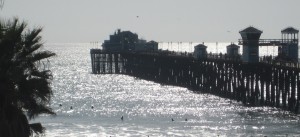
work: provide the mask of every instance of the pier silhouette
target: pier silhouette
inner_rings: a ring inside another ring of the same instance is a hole
[[[102,45],[104,49],[91,49],[92,71],[95,74],[123,74],[163,84],[185,87],[197,93],[208,93],[233,100],[239,101],[248,106],[270,106],[284,109],[295,113],[299,113],[300,93],[300,65],[298,62],[298,30],[293,28],[289,28],[282,30],[282,39],[268,39],[260,40],[261,31],[253,27],[249,27],[239,32],[243,38],[239,40],[239,44],[243,46],[243,55],[238,54],[239,46],[234,44],[227,45],[227,54],[208,54],[204,44],[195,45],[194,53],[183,53],[159,50],[157,48],[157,43],[153,41],[149,42],[139,40],[136,34],[119,31],[111,36],[111,40],[106,42]],[[259,57],[259,46],[274,46],[278,46],[278,57]],[[124,44],[120,41],[126,41]]]

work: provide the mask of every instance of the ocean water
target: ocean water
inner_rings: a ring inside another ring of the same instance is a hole
[[[81,43],[69,43],[65,44],[46,44],[44,49],[50,50],[58,54],[57,56],[51,59],[48,66],[52,71],[54,76],[52,86],[54,94],[51,102],[51,106],[57,114],[56,116],[42,115],[35,119],[30,121],[31,123],[40,122],[46,127],[45,137],[64,137],[68,136],[81,137],[116,137],[120,136],[141,137],[159,137],[170,136],[181,137],[240,136],[300,136],[300,116],[295,115],[275,108],[265,107],[245,107],[241,103],[224,99],[219,97],[207,94],[200,94],[194,93],[188,89],[174,86],[162,85],[153,82],[122,75],[97,75],[91,74],[91,66],[89,50],[92,48],[99,48],[99,44]],[[163,49],[186,51],[192,51],[194,43],[162,43],[158,46]],[[208,47],[208,52],[225,52],[227,43],[207,43]],[[278,53],[268,52],[273,47],[269,47],[268,51],[263,49],[265,55]],[[123,115],[123,121],[120,119]]]

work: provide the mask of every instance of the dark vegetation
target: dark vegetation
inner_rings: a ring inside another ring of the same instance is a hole
[[[43,45],[41,35],[40,37],[41,28],[35,28],[30,30],[25,22],[21,22],[16,17],[12,20],[6,21],[1,20],[0,23],[0,137],[26,137],[34,134],[40,134],[44,132],[44,129],[40,123],[35,123],[29,124],[29,120],[32,119],[41,114],[49,114],[53,115],[55,114],[52,109],[48,106],[52,95],[52,91],[50,85],[52,78],[52,73],[43,66],[43,62],[47,61],[48,57],[56,56],[53,52],[40,50]]]

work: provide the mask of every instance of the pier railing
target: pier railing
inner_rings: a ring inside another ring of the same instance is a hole
[[[297,44],[298,43],[298,39],[259,39],[258,42],[260,46],[281,46],[285,44],[293,43]],[[239,45],[242,45],[246,43],[251,42],[251,40],[247,40],[239,39],[238,42]]]
[[[292,69],[300,69],[300,65],[299,61],[290,61],[286,60],[278,59],[278,57],[274,56],[263,56],[259,58],[259,62],[263,63],[277,66],[282,67],[284,67]]]

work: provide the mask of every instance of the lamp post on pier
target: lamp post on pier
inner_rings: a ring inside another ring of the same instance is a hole
[[[218,42],[216,42],[216,53],[218,53]]]

